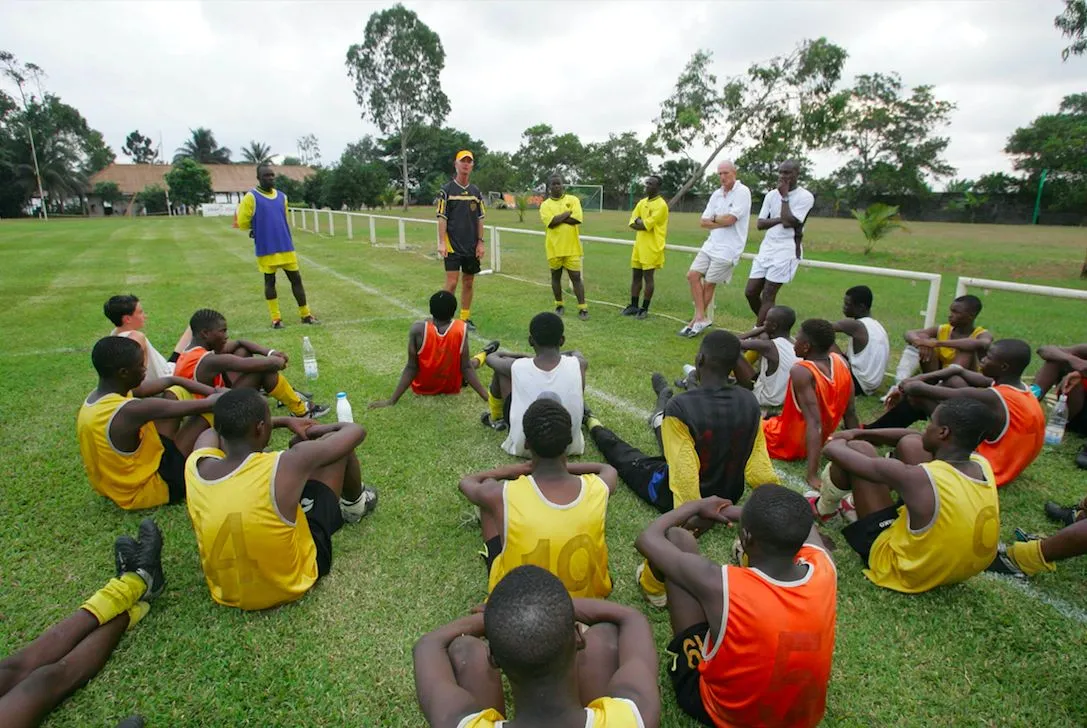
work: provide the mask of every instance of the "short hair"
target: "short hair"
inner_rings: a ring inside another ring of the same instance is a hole
[[[135,295],[127,294],[129,295],[116,295],[109,298],[103,307],[104,315],[116,326],[121,326],[123,317],[134,313],[139,300]]]
[[[1027,342],[1017,339],[1001,339],[993,343],[989,349],[990,353],[996,350],[997,357],[1008,364],[1012,374],[1019,376],[1029,366],[1032,356],[1031,347]]]
[[[232,440],[244,437],[253,425],[263,420],[267,411],[267,402],[258,390],[248,388],[231,389],[221,395],[214,405],[213,409],[215,430],[225,439]]]
[[[552,676],[573,662],[576,651],[573,603],[563,583],[549,571],[534,565],[523,565],[512,570],[501,579],[489,596],[484,612],[484,632],[493,658],[512,681]]]
[[[547,178],[548,184],[552,180],[557,178],[561,182],[565,181],[562,174],[555,172],[550,173]]]
[[[526,447],[540,457],[553,458],[563,454],[572,442],[572,420],[569,412],[561,402],[550,398],[540,398],[531,403],[523,415],[523,427]]]
[[[653,173],[655,174],[650,174],[646,177],[647,181],[649,179],[656,179],[658,184],[662,184],[663,181],[661,176],[657,174]]]
[[[727,375],[735,367],[741,351],[739,339],[733,333],[719,329],[706,334],[701,344],[700,351],[704,358],[704,363],[709,369],[722,375]]]
[[[94,367],[98,375],[103,378],[110,378],[115,377],[120,369],[136,367],[143,359],[143,350],[140,344],[128,337],[116,336],[106,336],[97,341],[92,350],[91,359]]]
[[[274,166],[270,163],[262,163],[256,166],[256,171],[257,175],[259,176],[261,169],[268,168],[270,169]]]
[[[457,300],[453,293],[445,290],[440,290],[432,295],[429,301],[429,308],[431,315],[434,319],[444,321],[452,318],[456,310]]]
[[[808,319],[801,323],[801,329],[812,345],[818,351],[828,351],[835,343],[835,333],[832,325],[829,321],[822,319]]]
[[[190,319],[189,324],[191,332],[198,335],[204,331],[213,328],[221,322],[227,321],[222,314],[212,309],[200,309],[193,313]]]
[[[974,316],[979,315],[983,307],[982,302],[978,297],[971,294],[964,295],[954,299],[953,303],[960,303],[964,304],[972,311]]]
[[[996,429],[997,422],[995,414],[984,404],[979,401],[965,397],[958,397],[943,401],[933,413],[933,420],[939,426],[949,428],[953,442],[960,447],[974,451],[984,438]]]
[[[743,506],[741,514],[741,526],[747,531],[760,547],[774,554],[789,557],[794,556],[804,543],[810,532],[814,521],[811,506],[802,495],[783,486],[772,484],[766,484],[755,488],[747,502]]]
[[[774,305],[767,313],[768,318],[772,316],[781,323],[786,330],[790,329],[795,325],[796,319],[796,312],[790,307],[782,305]]]
[[[737,172],[738,170],[733,160],[727,158],[720,161],[717,165],[718,172],[721,168],[726,166],[730,168],[733,172]]]
[[[867,308],[871,308],[873,301],[873,292],[867,285],[858,285],[850,288],[845,292],[855,304],[859,304]]]
[[[533,317],[530,323],[529,332],[534,342],[538,346],[556,347],[560,346],[564,331],[564,325],[561,317],[552,312],[542,312]]]

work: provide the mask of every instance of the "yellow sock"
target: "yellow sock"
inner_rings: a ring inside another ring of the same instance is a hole
[[[591,416],[586,419],[585,426],[590,432],[597,427],[601,427],[602,423],[599,419],[594,416]]]
[[[284,375],[280,373],[275,387],[268,394],[278,401],[283,403],[294,416],[301,416],[305,414],[306,410],[305,404]]]
[[[281,313],[277,298],[272,299],[266,299],[266,303],[272,320],[275,321],[281,320]]]
[[[666,588],[664,583],[657,579],[649,565],[647,559],[644,564],[639,582],[642,589],[648,594],[652,596],[662,595],[666,593]]]
[[[100,625],[105,624],[131,608],[147,590],[147,585],[141,577],[134,573],[124,573],[121,577],[112,579],[103,587],[86,601],[81,608],[91,613],[98,620]]]
[[[556,300],[555,302],[555,306],[558,307],[562,307],[565,305],[564,304],[563,300]]]
[[[495,397],[492,393],[488,392],[488,403],[490,415],[492,422],[503,418],[504,410],[502,400]]]
[[[306,305],[299,306],[299,312],[300,318],[304,318],[308,317],[312,315],[308,304]]]
[[[482,351],[472,357],[474,359],[478,362],[478,366],[483,366],[487,355],[486,353]]]
[[[1045,560],[1041,548],[1041,540],[1032,540],[1027,542],[1017,542],[1007,546],[1006,552],[1026,575],[1031,576],[1046,571],[1052,572],[1056,570],[1055,565]]]
[[[753,350],[748,350],[743,353],[743,357],[749,364],[754,365],[759,358],[759,353]]]
[[[462,308],[460,312],[460,317],[459,315],[460,320],[467,321],[470,317],[470,309]]]
[[[579,310],[587,310],[588,308],[588,304],[586,303],[579,303],[577,306]]]
[[[129,617],[129,623],[125,630],[128,631],[132,629],[149,613],[151,605],[147,602],[143,601],[137,601],[134,605],[127,610]]]

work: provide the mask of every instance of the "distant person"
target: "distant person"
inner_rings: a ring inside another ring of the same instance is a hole
[[[558,578],[537,566],[525,565],[513,569],[493,590],[482,612],[464,617],[424,635],[414,646],[413,655],[417,700],[428,724],[434,728],[489,728],[527,726],[554,728],[658,728],[661,719],[657,656],[648,620],[636,609],[601,600],[571,599]],[[516,718],[507,722],[502,673],[509,682]]]
[[[578,317],[584,321],[589,317],[581,271],[583,251],[579,235],[579,227],[584,219],[580,200],[576,195],[566,194],[562,175],[554,174],[549,177],[548,186],[549,196],[540,203],[540,216],[545,229],[545,250],[551,274],[551,285],[557,314],[563,315],[565,310],[561,282],[563,269],[567,273],[578,303]]]
[[[882,385],[890,356],[889,338],[883,325],[871,316],[873,293],[868,286],[858,285],[846,290],[843,300],[842,313],[846,318],[833,324],[835,332],[847,334],[848,338],[845,355],[853,378],[855,395],[873,395]]]
[[[555,573],[573,597],[606,598],[612,589],[605,532],[608,499],[617,486],[617,472],[610,465],[598,463],[567,464],[565,453],[571,441],[570,415],[559,401],[541,398],[531,404],[524,414],[525,446],[532,456],[532,462],[506,466],[464,477],[460,483],[460,490],[470,502],[479,507],[489,580],[489,591],[516,566],[530,562]]]
[[[922,373],[926,373],[946,368],[953,363],[974,371],[978,370],[980,360],[993,340],[992,335],[984,328],[976,325],[976,319],[982,309],[982,302],[975,296],[967,294],[954,299],[949,310],[948,323],[922,329],[906,331],[905,338],[906,344],[916,350]],[[953,382],[951,386],[963,386],[962,382]],[[904,359],[908,354],[909,348],[903,354]]]
[[[778,305],[771,308],[766,315],[765,323],[740,336],[740,345],[745,355],[738,358],[735,373],[737,383],[752,390],[760,406],[765,410],[780,410],[784,403],[793,365],[799,360],[791,334],[796,317],[792,308]],[[753,367],[752,358],[758,365],[758,371]]]
[[[766,232],[751,269],[745,290],[750,309],[756,316],[756,325],[762,325],[770,308],[775,305],[777,292],[785,284],[791,282],[802,258],[803,229],[807,217],[814,205],[814,195],[798,184],[800,169],[799,162],[788,160],[778,165],[779,183],[777,188],[768,192],[764,198],[757,222],[757,229]]]
[[[270,163],[257,166],[258,186],[245,194],[237,208],[237,224],[240,230],[248,230],[254,244],[258,267],[264,278],[264,292],[273,328],[278,329],[284,328],[276,291],[276,272],[282,269],[289,280],[302,323],[313,325],[319,323],[309,308],[287,218],[288,200],[286,194],[275,188],[276,172]]]
[[[630,305],[620,311],[622,315],[645,319],[654,293],[654,276],[656,270],[664,267],[665,253],[669,214],[667,203],[660,194],[661,178],[652,174],[645,181],[645,197],[638,201],[630,216],[629,227],[635,231],[635,241],[631,257],[632,277]],[[637,304],[642,291],[643,280],[645,285],[642,305]]]
[[[162,356],[150,342],[143,332],[147,320],[147,316],[139,299],[133,295],[117,295],[110,298],[103,306],[104,314],[115,326],[110,335],[129,338],[139,343],[144,352],[144,362],[146,370],[146,377],[150,380],[161,378],[173,374],[173,364],[191,341],[191,332],[188,327],[177,342],[169,359]]]
[[[737,179],[737,168],[731,160],[724,160],[716,167],[721,186],[713,192],[700,219],[700,227],[709,231],[708,237],[692,263],[687,275],[695,311],[693,319],[678,332],[680,336],[694,337],[700,334],[713,323],[708,314],[717,284],[728,284],[745,248],[751,207],[751,194],[748,188]]]
[[[427,396],[443,394],[459,394],[463,386],[469,386],[486,402],[489,395],[477,376],[476,369],[481,366],[487,354],[497,351],[500,342],[492,341],[479,353],[472,357],[468,355],[469,342],[466,322],[454,319],[458,302],[452,293],[442,290],[431,296],[429,304],[431,318],[414,322],[409,329],[408,358],[396,388],[390,399],[371,402],[370,408],[394,406],[409,387],[416,395]]]
[[[1052,387],[1059,384],[1059,392],[1065,395],[1068,409],[1067,430],[1087,437],[1087,384],[1084,379],[1087,375],[1087,343],[1063,347],[1052,345],[1043,346],[1036,351],[1045,362],[1036,374],[1030,389],[1040,401]],[[1087,441],[1075,460],[1076,465],[1082,469],[1087,469]]]
[[[463,273],[460,298],[461,304],[460,319],[465,322],[469,332],[477,329],[470,317],[474,291],[474,279],[481,269],[480,263],[485,253],[483,234],[485,210],[482,194],[475,184],[470,183],[469,178],[474,166],[474,158],[470,150],[460,150],[455,157],[455,176],[441,187],[438,194],[437,216],[438,220],[438,252],[443,260],[445,271],[445,290],[455,294],[459,276]]]
[[[1066,527],[1049,537],[1026,533],[1020,529],[1015,529],[1016,541],[1009,544],[999,543],[996,559],[987,567],[988,571],[1024,579],[1045,572],[1054,572],[1058,561],[1087,555],[1087,497],[1077,505],[1063,508],[1053,503],[1046,503],[1045,510],[1047,516],[1062,523]]]

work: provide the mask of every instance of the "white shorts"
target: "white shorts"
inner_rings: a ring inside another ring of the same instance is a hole
[[[768,256],[758,255],[753,262],[749,278],[754,279],[763,278],[772,283],[784,284],[791,282],[797,271],[800,260],[793,255],[786,257],[778,255]]]
[[[728,284],[731,280],[735,264],[731,261],[713,257],[701,249],[697,254],[689,270],[701,273],[707,283],[718,284]]]

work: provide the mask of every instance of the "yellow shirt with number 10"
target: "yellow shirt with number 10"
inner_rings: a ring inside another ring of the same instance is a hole
[[[547,258],[570,257],[579,257],[583,255],[583,251],[579,235],[579,226],[563,223],[553,228],[548,227],[555,216],[570,210],[572,217],[580,222],[584,220],[581,204],[577,196],[565,193],[562,198],[556,199],[549,197],[541,202],[539,210],[541,219],[546,229],[545,247]]]

